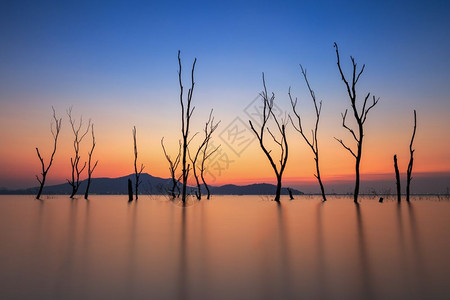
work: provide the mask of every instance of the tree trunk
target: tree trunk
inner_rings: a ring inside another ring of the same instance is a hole
[[[132,202],[133,200],[133,194],[132,183],[131,179],[128,179],[128,192],[129,198],[128,202]]]
[[[292,192],[293,191],[289,188],[287,188],[289,194],[290,200],[293,200],[294,198]]]
[[[277,184],[276,193],[274,201],[279,202],[280,202],[281,186],[281,176],[277,176]]]
[[[362,146],[364,133],[363,130],[363,126],[361,121],[358,121],[359,133],[359,140],[357,145],[358,147],[355,166],[356,175],[355,182],[354,199],[354,203],[358,203],[359,190],[360,182],[360,165],[362,153]],[[356,110],[355,112],[355,117],[356,115]]]
[[[138,200],[138,191],[139,181],[139,177],[136,178],[135,188],[135,192],[136,196],[135,199]]]
[[[87,201],[88,198],[89,191],[91,180],[90,175],[87,182],[87,185],[84,197]]]
[[[354,203],[358,203],[359,188],[360,182],[360,157],[359,155],[356,159],[355,169],[356,173],[355,183],[354,196]]]
[[[323,200],[324,201],[328,200],[326,198],[326,197],[323,184],[321,178],[319,168],[319,161],[318,154],[315,155],[317,155],[315,159],[316,164],[316,168],[317,176],[316,176],[318,180],[320,187]]]
[[[397,155],[394,155],[394,166],[396,178],[397,197],[399,204],[401,201],[401,186],[400,177],[397,160]]]
[[[78,188],[72,187],[72,192],[70,196],[71,199],[72,197],[72,200],[77,192]]]
[[[42,193],[45,182],[46,177],[46,173],[44,176],[43,174],[42,182],[41,182],[39,190],[37,194],[36,199],[38,199],[39,200]]]
[[[414,158],[413,157],[414,153],[413,144],[416,132],[416,127],[417,123],[416,118],[416,110],[414,110],[414,127],[412,136],[409,148],[410,148],[410,160],[407,169],[407,173],[406,192],[406,201],[409,202],[410,198],[410,185],[412,177],[410,176],[412,175],[413,163]]]
[[[186,201],[186,195],[187,191],[185,190],[187,190],[186,181],[187,180],[183,179],[182,192],[182,201],[184,205]]]
[[[175,194],[175,191],[177,183],[178,182],[174,179],[172,179],[172,182],[171,195],[174,200],[176,196]]]
[[[207,191],[207,200],[211,199],[210,198],[210,190],[208,186],[208,185],[205,184],[205,187]]]

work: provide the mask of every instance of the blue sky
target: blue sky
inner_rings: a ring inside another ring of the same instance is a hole
[[[430,92],[448,93],[446,81],[450,65],[447,54],[450,50],[448,15],[449,7],[446,1],[357,1],[263,1],[237,2],[229,1],[215,2],[209,1],[179,2],[123,1],[57,1],[53,3],[42,1],[3,1],[1,8],[1,74],[3,90],[19,89],[26,84],[30,90],[84,89],[89,93],[101,91],[107,87],[124,85],[129,89],[153,86],[171,88],[173,83],[160,80],[169,77],[176,69],[176,52],[179,48],[188,63],[195,55],[199,60],[199,72],[207,73],[205,85],[214,88],[232,83],[234,88],[244,88],[260,78],[253,75],[264,71],[274,76],[273,83],[281,88],[282,76],[287,66],[302,63],[310,69],[326,70],[334,68],[333,42],[339,42],[344,56],[352,54],[371,67],[371,75],[386,77],[394,85],[407,81],[428,86]],[[236,77],[240,79],[238,84],[232,79]]]

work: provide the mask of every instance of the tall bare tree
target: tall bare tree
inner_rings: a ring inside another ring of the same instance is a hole
[[[144,166],[141,162],[141,165],[139,169],[138,169],[137,165],[138,151],[137,146],[136,127],[134,126],[132,131],[133,135],[134,147],[134,160],[135,180],[135,199],[138,200],[138,196],[139,194],[138,189],[141,182],[140,180],[140,176],[144,168]]]
[[[199,176],[197,172],[197,167],[201,172],[202,168],[196,165],[200,154],[203,153],[202,163],[204,167],[205,153],[202,151],[209,142],[213,133],[217,128],[220,122],[214,123],[214,117],[212,116],[213,110],[211,110],[208,120],[206,123],[204,130],[205,135],[203,140],[198,148],[193,158],[191,155],[189,150],[188,152],[189,156],[192,166],[193,174],[196,181],[197,189],[195,193],[198,200],[201,200],[201,186]],[[208,189],[208,195],[210,195],[209,188]],[[204,181],[204,177],[202,177],[202,181]]]
[[[286,166],[288,155],[288,144],[286,138],[286,133],[285,129],[287,124],[286,120],[278,120],[273,111],[274,100],[275,96],[273,92],[269,99],[266,86],[264,74],[263,72],[262,77],[264,90],[260,94],[263,100],[262,123],[258,132],[250,120],[249,121],[250,126],[259,141],[261,148],[268,159],[276,175],[277,181],[277,185],[275,199],[276,203],[280,201],[281,188],[282,184],[282,176]],[[275,143],[280,147],[280,156],[279,165],[277,165],[271,155],[271,150],[268,150],[264,142],[264,132],[267,131]],[[272,117],[281,136],[278,140],[269,128],[267,123],[271,117]]]
[[[300,65],[301,71],[312,99],[314,105],[316,118],[314,130],[311,130],[312,134],[311,140],[305,135],[303,130],[301,118],[299,114],[296,110],[297,102],[297,97],[294,101],[291,95],[290,88],[288,93],[293,111],[297,119],[298,126],[296,126],[293,121],[291,117],[289,116],[291,122],[295,130],[299,132],[305,141],[311,149],[314,155],[315,164],[316,168],[316,174],[314,175],[317,179],[321,190],[323,201],[326,201],[326,197],[323,184],[321,179],[319,165],[319,151],[317,135],[322,105],[322,101],[319,102],[319,106],[317,103],[315,94],[311,87],[307,78],[306,70]]]
[[[172,185],[170,191],[170,192],[172,199],[176,198],[175,190],[177,189],[178,191],[178,196],[180,192],[178,184],[180,178],[176,178],[176,172],[180,162],[181,153],[181,149],[182,145],[180,140],[179,142],[179,146],[178,153],[174,161],[167,152],[164,145],[164,136],[161,140],[161,144],[164,154],[166,158],[169,163],[169,169],[171,176],[172,181]]]
[[[415,150],[413,148],[413,144],[416,132],[417,121],[416,120],[416,110],[414,110],[414,125],[413,132],[410,143],[409,147],[410,153],[410,158],[409,163],[407,169],[406,197],[406,201],[408,201],[409,203],[410,197],[410,185],[412,177],[413,161],[413,155]]]
[[[40,199],[40,197],[42,193],[43,188],[45,184],[47,174],[53,162],[54,157],[56,152],[57,144],[58,137],[60,132],[62,119],[57,119],[55,111],[56,110],[52,107],[53,112],[53,116],[54,124],[52,120],[51,125],[51,131],[53,138],[53,149],[49,162],[47,166],[45,166],[44,160],[41,155],[39,151],[38,147],[35,148],[39,159],[41,164],[41,172],[42,178],[40,178],[37,174],[36,177],[37,179],[40,184],[40,186],[38,192],[36,196],[36,199]]]
[[[178,51],[178,59],[179,69],[178,74],[180,90],[180,95],[179,97],[181,106],[182,134],[182,153],[181,157],[182,177],[182,199],[183,205],[186,201],[187,189],[187,183],[190,169],[190,165],[187,163],[188,149],[189,144],[192,139],[193,138],[189,138],[190,120],[194,111],[195,107],[191,107],[192,98],[195,84],[194,79],[194,74],[196,62],[196,57],[194,60],[193,65],[191,71],[191,87],[188,91],[186,100],[183,96],[182,73],[182,68],[181,64],[180,51]]]
[[[87,127],[85,131],[80,132],[83,124],[83,120],[81,115],[78,125],[76,121],[72,117],[72,108],[69,108],[67,112],[71,126],[74,136],[73,146],[74,148],[74,155],[71,159],[71,166],[72,170],[71,175],[71,179],[66,181],[71,185],[72,189],[71,193],[70,198],[74,198],[74,197],[78,190],[80,186],[80,175],[86,167],[86,161],[81,168],[80,165],[80,157],[79,153],[80,149],[80,145],[83,139],[89,131],[91,123],[90,119]]]
[[[378,103],[379,99],[372,95],[372,103],[367,106],[368,99],[370,98],[370,92],[365,96],[361,110],[357,107],[357,99],[356,86],[360,77],[364,70],[365,66],[364,64],[358,72],[357,68],[357,64],[352,56],[350,57],[353,68],[351,82],[350,84],[345,76],[341,67],[338,46],[335,42],[334,45],[336,52],[338,68],[342,79],[345,84],[349,98],[350,98],[352,112],[357,125],[357,129],[356,131],[346,125],[347,110],[342,114],[342,126],[349,131],[356,142],[357,148],[356,153],[340,139],[334,138],[347,150],[348,150],[355,159],[355,177],[354,202],[358,204],[358,200],[360,181],[360,167],[364,134],[364,125],[370,110]]]
[[[394,168],[396,177],[396,181],[397,197],[398,202],[401,202],[401,188],[400,175],[398,167],[397,155],[394,155],[393,160],[394,158]]]
[[[92,145],[91,149],[88,153],[88,170],[87,168],[88,175],[87,184],[85,193],[84,198],[87,199],[88,199],[89,191],[91,183],[92,174],[94,171],[98,163],[98,159],[92,166],[92,155],[96,145],[95,137],[94,132],[94,124],[91,125]]]

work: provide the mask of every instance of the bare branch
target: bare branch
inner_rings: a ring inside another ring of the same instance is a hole
[[[374,95],[373,97],[373,101],[371,105],[365,110],[363,120],[362,118],[362,123],[364,124],[366,120],[368,112],[377,104],[380,98],[378,98],[376,99]]]
[[[335,139],[346,149],[356,158],[357,157],[353,151],[347,146],[346,146],[342,140],[341,139],[337,139],[335,136],[334,139]]]
[[[355,132],[345,124],[347,114],[347,110],[346,109],[344,114],[341,113],[342,119],[342,126],[350,132],[355,140],[357,141],[355,142],[359,142],[359,140],[356,136]]]

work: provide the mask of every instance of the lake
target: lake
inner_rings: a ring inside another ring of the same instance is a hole
[[[127,203],[127,196],[93,196],[87,201],[81,198],[72,201],[66,196],[49,196],[40,201],[30,196],[0,196],[0,299],[301,299],[442,299],[450,297],[450,202],[448,198],[414,196],[410,204],[403,202],[399,205],[394,197],[386,199],[384,203],[378,203],[378,198],[364,196],[357,207],[350,196],[329,196],[329,201],[323,204],[318,196],[298,196],[292,201],[282,197],[281,206],[264,196],[215,196],[210,200],[197,201],[192,199],[186,208],[161,196],[140,196],[139,202]]]

